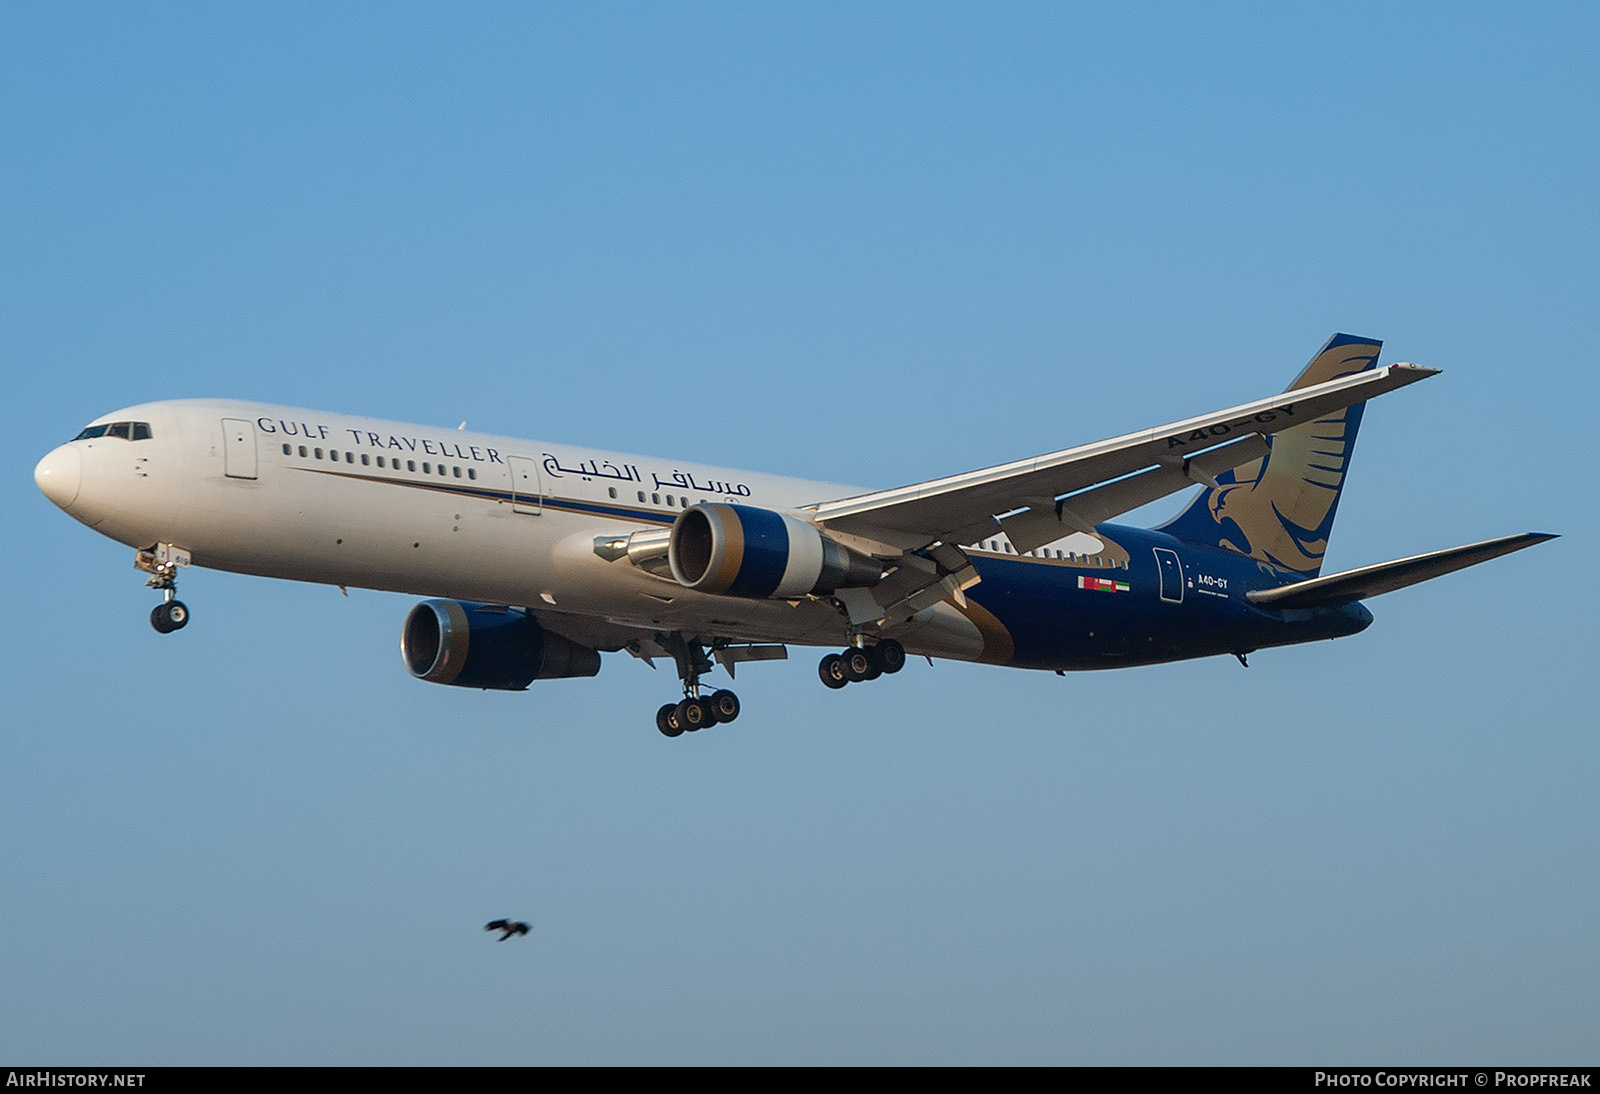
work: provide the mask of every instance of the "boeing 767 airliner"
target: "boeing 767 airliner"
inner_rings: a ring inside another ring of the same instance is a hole
[[[405,666],[420,679],[470,688],[523,690],[535,679],[594,676],[605,651],[674,661],[683,698],[659,707],[656,726],[668,737],[737,718],[741,704],[730,690],[701,688],[715,661],[732,677],[737,663],[786,658],[788,645],[831,646],[818,671],[832,689],[900,670],[910,654],[1057,671],[1132,666],[1270,647],[1357,634],[1373,619],[1360,601],[1553,538],[1530,532],[1324,576],[1320,568],[1366,400],[1437,373],[1414,364],[1377,365],[1380,342],[1336,334],[1283,394],[1109,440],[892,489],[870,490],[582,448],[238,401],[184,400],[145,404],[102,416],[38,463],[34,478],[45,495],[77,520],[130,547],[163,599],[150,618],[163,634],[186,626],[190,612],[174,595],[177,572],[191,563],[222,570],[430,596],[407,615],[400,640]],[[1107,519],[1194,484],[1202,489],[1175,519],[1150,530],[1109,524]]]

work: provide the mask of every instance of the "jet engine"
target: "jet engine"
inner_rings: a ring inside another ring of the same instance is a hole
[[[840,588],[870,586],[880,581],[884,569],[877,561],[849,549],[797,517],[755,507],[711,503],[692,506],[681,513],[671,528],[667,557],[674,578],[685,587],[702,592],[754,598],[788,598],[807,595],[827,595]]]
[[[445,600],[429,600],[414,606],[404,622],[400,649],[408,671],[417,678],[437,683],[497,690],[523,690],[535,679],[595,676],[600,668],[600,653],[546,630],[524,609]]]

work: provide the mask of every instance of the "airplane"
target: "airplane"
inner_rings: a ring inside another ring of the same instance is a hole
[[[605,652],[674,663],[683,696],[659,707],[655,725],[668,737],[737,719],[742,706],[733,691],[700,683],[716,664],[732,678],[739,663],[786,659],[789,645],[831,648],[817,668],[824,685],[836,689],[901,671],[909,654],[1058,672],[1125,667],[1222,654],[1246,661],[1258,649],[1355,635],[1374,619],[1362,601],[1555,538],[1527,532],[1322,576],[1321,567],[1366,400],[1439,373],[1409,362],[1379,366],[1380,341],[1335,334],[1282,394],[1095,443],[894,488],[874,490],[548,443],[234,400],[157,401],[103,415],[37,464],[38,489],[75,519],[135,550],[135,564],[162,595],[150,622],[162,634],[185,628],[190,610],[175,597],[178,572],[189,566],[426,596],[403,620],[400,648],[406,669],[423,681],[481,689],[524,690],[535,680],[595,676]],[[1118,526],[1110,518],[1194,485],[1200,489],[1176,517],[1151,529]]]

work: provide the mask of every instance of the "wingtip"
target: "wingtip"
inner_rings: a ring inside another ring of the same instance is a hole
[[[1557,533],[1531,532],[1508,535],[1498,540],[1489,542],[1503,544],[1502,553],[1509,554],[1529,548],[1559,537]]]

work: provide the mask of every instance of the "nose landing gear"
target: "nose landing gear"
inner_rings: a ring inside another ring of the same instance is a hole
[[[188,623],[190,614],[185,604],[175,597],[176,569],[190,565],[190,552],[167,544],[159,544],[153,550],[136,552],[135,567],[152,575],[146,582],[147,586],[160,590],[163,594],[163,601],[152,610],[150,618],[153,627],[158,633],[166,634],[183,628]]]
[[[189,615],[187,607],[180,600],[170,599],[156,606],[151,613],[151,624],[156,631],[164,634],[183,628],[188,623]]]

